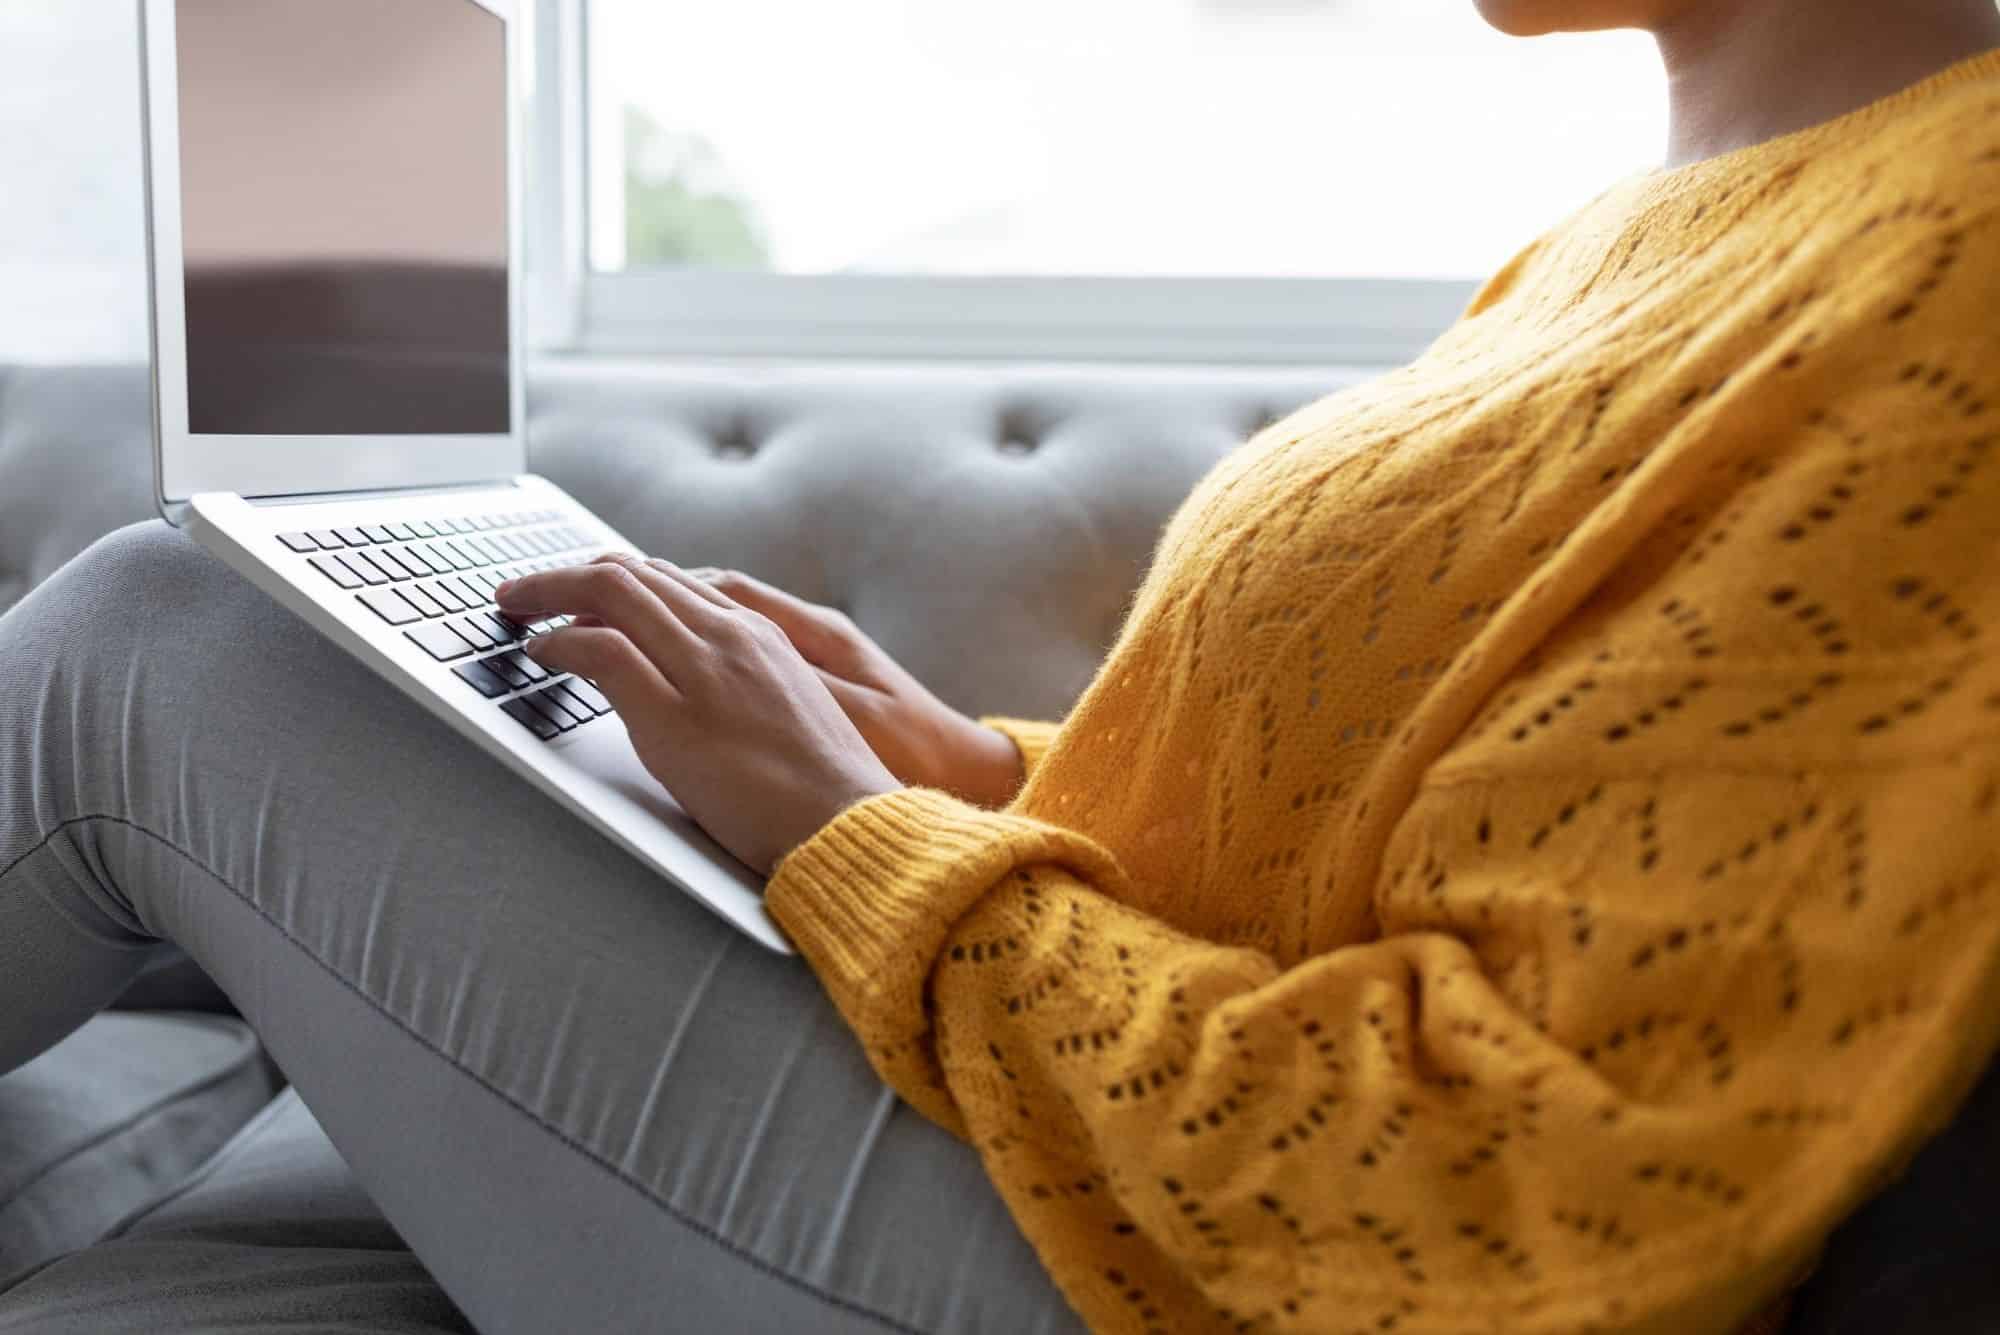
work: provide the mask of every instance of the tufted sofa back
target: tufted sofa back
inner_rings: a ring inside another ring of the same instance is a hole
[[[815,600],[840,606],[913,671],[961,709],[1055,717],[1076,697],[1116,630],[1161,526],[1202,473],[1256,428],[1364,372],[889,367],[721,368],[639,361],[563,360],[532,366],[529,400],[530,463],[645,548],[684,563],[735,566]],[[0,368],[0,612],[104,531],[152,514],[149,393],[143,367]]]

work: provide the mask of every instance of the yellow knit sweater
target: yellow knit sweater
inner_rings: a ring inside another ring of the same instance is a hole
[[[2000,51],[1831,123],[1705,162],[1624,181],[1511,261],[1415,365],[1307,408],[1228,457],[1172,520],[1114,651],[1062,726],[1010,725],[1032,767],[1024,792],[998,813],[915,788],[856,805],[782,863],[768,897],[887,1081],[973,1145],[1067,1298],[1099,1331],[1727,1331],[1784,1289],[1829,1230],[1945,1123],[2000,1038]]]

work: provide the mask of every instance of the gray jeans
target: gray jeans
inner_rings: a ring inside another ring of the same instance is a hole
[[[234,998],[392,1223],[481,1331],[1068,1331],[1078,1327],[967,1148],[899,1103],[878,1081],[805,967],[754,946],[501,768],[181,536],[151,523],[106,538],[0,619],[0,1072],[27,1061],[114,998],[164,940],[184,947]]]

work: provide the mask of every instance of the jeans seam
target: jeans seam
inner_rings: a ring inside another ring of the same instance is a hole
[[[216,882],[270,926],[292,947],[412,1040],[553,1137],[557,1141],[687,1229],[755,1269],[813,1298],[906,1335],[924,1335],[919,1329],[838,1294],[828,1292],[741,1247],[708,1224],[691,1216],[657,1195],[552,1122],[452,1056],[326,962],[253,899],[204,862],[169,839],[132,820],[107,814],[71,817],[49,830],[37,844],[0,869],[0,880],[69,827],[102,822],[129,829],[167,849]]]

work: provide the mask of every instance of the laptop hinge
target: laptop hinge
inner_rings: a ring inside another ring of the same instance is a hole
[[[272,507],[408,496],[445,495],[518,486],[521,478],[517,475],[488,480],[406,487],[378,487],[360,491],[336,491],[313,493],[293,493],[280,496],[244,497],[245,502],[255,507]]]

